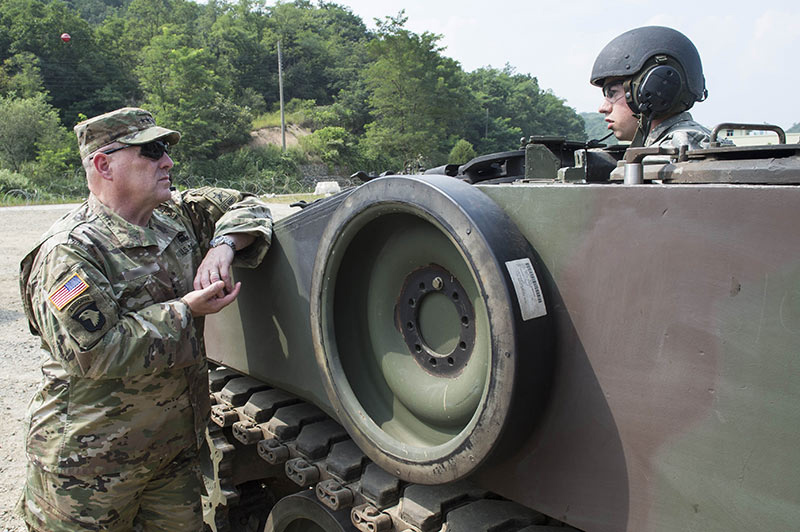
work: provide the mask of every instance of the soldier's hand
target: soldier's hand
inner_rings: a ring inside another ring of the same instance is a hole
[[[238,295],[241,287],[241,282],[237,282],[231,291],[226,291],[224,281],[219,280],[202,289],[192,291],[185,295],[182,299],[189,307],[193,316],[201,316],[215,313],[234,301]]]
[[[198,268],[193,284],[196,291],[210,286],[219,280],[223,280],[226,293],[230,293],[233,289],[231,273],[231,266],[234,256],[234,252],[228,245],[220,245],[209,250]]]

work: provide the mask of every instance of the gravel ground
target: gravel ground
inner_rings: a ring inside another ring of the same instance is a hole
[[[36,339],[30,334],[19,297],[18,274],[20,260],[54,221],[70,210],[72,206],[59,205],[55,206],[0,207],[0,227],[4,228],[0,244],[0,359],[3,369],[0,373],[0,419],[5,429],[0,434],[0,532],[25,532],[26,528],[21,519],[14,515],[14,508],[19,498],[24,480],[25,458],[23,444],[24,433],[23,422],[27,405],[40,379],[40,359]],[[298,209],[281,204],[270,204],[274,218],[279,219]]]

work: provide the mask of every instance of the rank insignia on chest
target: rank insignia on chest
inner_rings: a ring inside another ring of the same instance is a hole
[[[50,302],[59,310],[63,309],[64,307],[82,293],[90,287],[81,277],[74,273],[70,278],[58,287],[54,291],[49,297]]]
[[[92,301],[82,306],[72,314],[72,318],[79,322],[88,332],[94,332],[101,329],[105,324],[105,318],[98,308],[95,302]]]

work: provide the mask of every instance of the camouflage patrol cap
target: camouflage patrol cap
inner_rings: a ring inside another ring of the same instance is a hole
[[[126,107],[97,116],[77,124],[74,129],[78,139],[81,157],[84,158],[98,149],[113,142],[134,145],[140,145],[159,139],[164,139],[171,145],[177,144],[181,137],[179,132],[156,126],[154,118],[149,112],[139,108]]]

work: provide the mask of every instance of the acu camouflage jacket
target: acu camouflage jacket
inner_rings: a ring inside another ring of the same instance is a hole
[[[42,339],[44,379],[30,405],[26,447],[29,459],[47,470],[67,474],[104,473],[124,469],[125,465],[147,461],[201,442],[209,410],[207,370],[202,334],[203,319],[192,317],[189,308],[179,299],[192,289],[193,278],[213,236],[236,232],[251,233],[258,238],[247,248],[236,253],[234,265],[255,267],[266,254],[272,235],[270,210],[256,197],[230,190],[206,188],[173,193],[173,198],[154,211],[147,228],[130,224],[92,197],[56,223],[21,263],[21,295],[31,330]]]
[[[712,132],[702,125],[692,119],[692,115],[688,112],[683,112],[667,119],[651,130],[644,144],[646,147],[655,146],[670,146],[679,147],[683,145],[687,146],[689,150],[694,150],[708,148]]]

